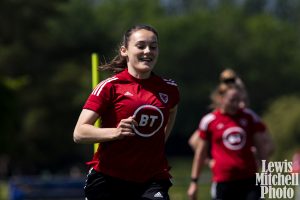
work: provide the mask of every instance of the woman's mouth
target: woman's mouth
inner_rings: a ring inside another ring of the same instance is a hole
[[[139,61],[146,62],[152,62],[153,60],[153,58],[147,57],[143,57],[139,58]]]

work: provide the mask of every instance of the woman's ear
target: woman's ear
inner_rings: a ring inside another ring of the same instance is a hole
[[[120,49],[121,56],[126,57],[128,56],[126,47],[125,46],[121,46]]]

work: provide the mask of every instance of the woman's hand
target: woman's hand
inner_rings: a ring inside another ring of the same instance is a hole
[[[189,200],[196,200],[197,198],[197,183],[193,182],[191,182],[189,187],[187,193]]]
[[[134,131],[132,127],[134,126],[138,126],[138,123],[135,121],[134,116],[131,116],[131,117],[124,119],[121,120],[116,129],[115,138],[117,139],[121,139],[127,136],[133,136],[135,135]]]
[[[84,108],[80,115],[75,128],[74,130],[73,137],[75,142],[78,143],[98,143],[121,139],[125,137],[126,136],[135,136],[134,132],[132,128],[133,125],[137,126],[138,125],[133,116],[121,120],[117,127],[111,128],[101,128],[94,126],[94,124],[99,117],[99,114],[93,111],[85,109]]]

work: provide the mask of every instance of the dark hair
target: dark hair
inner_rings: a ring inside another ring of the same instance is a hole
[[[120,72],[127,68],[127,59],[120,54],[119,50],[121,46],[125,46],[126,48],[128,47],[128,43],[131,35],[136,31],[143,29],[153,32],[156,36],[158,40],[158,32],[152,27],[150,25],[140,24],[141,25],[136,25],[130,28],[124,33],[122,41],[118,49],[118,53],[109,63],[105,63],[99,66],[99,69],[102,70],[106,70],[116,73]]]

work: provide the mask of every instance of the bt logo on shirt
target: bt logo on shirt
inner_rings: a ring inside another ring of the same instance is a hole
[[[141,105],[134,113],[135,118],[138,124],[138,126],[133,125],[133,129],[136,134],[142,137],[150,137],[154,135],[161,127],[162,126],[164,121],[164,117],[162,111],[158,108],[154,106],[150,105]]]

